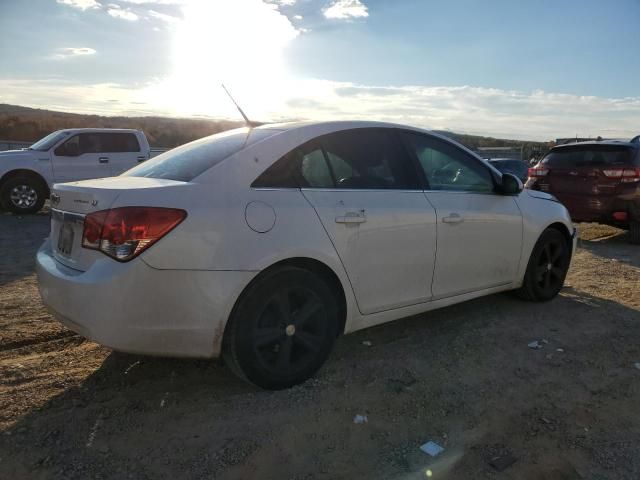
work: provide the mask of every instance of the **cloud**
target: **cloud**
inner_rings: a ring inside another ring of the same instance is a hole
[[[107,8],[107,13],[114,18],[118,18],[123,19],[129,21],[137,21],[139,18],[137,14],[128,9],[123,9],[118,5],[114,4],[110,4]]]
[[[323,10],[324,16],[329,19],[338,19],[342,20],[346,19],[365,18],[369,16],[368,7],[359,0],[333,0],[333,2]]]
[[[60,4],[66,5],[83,10],[83,11],[89,9],[98,8],[102,5],[94,0],[55,0]]]
[[[171,24],[179,21],[181,20],[177,17],[152,10],[148,10],[149,19],[150,18],[160,20],[169,24]]]
[[[269,87],[253,86],[253,98],[241,89],[231,89],[251,118],[266,121],[280,121],[293,118],[305,120],[365,119],[402,123],[431,129],[500,137],[543,141],[561,137],[584,136],[598,136],[628,139],[637,134],[640,111],[640,97],[612,98],[554,93],[537,90],[528,92],[469,86],[373,86],[314,79],[299,79],[285,85],[272,96]],[[0,102],[45,108],[117,115],[149,114],[237,118],[237,113],[219,88],[209,84],[210,99],[201,97],[187,109],[177,110],[175,105],[177,89],[165,89],[161,83],[152,83],[136,88],[111,83],[87,85],[58,79],[44,80],[0,79]],[[270,96],[268,103],[260,107],[258,100]]]
[[[96,49],[85,47],[68,47],[58,49],[58,53],[56,53],[52,58],[59,59],[63,59],[82,56],[93,55],[96,53]]]
[[[267,3],[270,3],[275,4],[281,6],[292,6],[296,4],[297,0],[266,0]]]

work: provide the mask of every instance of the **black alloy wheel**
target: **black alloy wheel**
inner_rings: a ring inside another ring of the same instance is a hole
[[[323,280],[311,272],[297,268],[287,267],[258,279],[239,300],[226,331],[223,352],[225,361],[235,373],[252,383],[264,388],[273,389],[286,388],[302,382],[314,374],[326,359],[337,335],[338,311],[335,294]]]
[[[523,285],[518,291],[519,295],[527,300],[540,301],[546,301],[555,297],[561,290],[565,280],[571,257],[571,247],[564,235],[555,229],[549,228],[543,232],[533,249],[526,271]]]

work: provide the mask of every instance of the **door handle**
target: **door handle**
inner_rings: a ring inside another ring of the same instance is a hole
[[[338,216],[334,219],[336,223],[353,224],[363,223],[366,222],[365,210],[361,210],[360,212],[348,212],[343,216]]]
[[[137,159],[138,163],[143,162],[147,159],[146,158],[145,156],[138,156]]]
[[[109,158],[107,157],[99,157],[99,163],[107,163],[109,162]]]
[[[459,214],[455,213],[451,213],[450,215],[442,218],[443,223],[455,224],[460,223],[464,220],[463,219]]]

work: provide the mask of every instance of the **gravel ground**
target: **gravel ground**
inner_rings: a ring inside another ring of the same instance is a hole
[[[0,479],[58,478],[135,479],[213,478],[218,479],[333,479],[337,478],[416,479],[430,477],[438,479],[640,479],[640,363],[640,261],[640,247],[627,244],[623,232],[592,225],[580,225],[582,239],[565,288],[559,298],[545,304],[524,303],[507,294],[495,295],[341,337],[328,363],[314,379],[288,391],[263,392],[242,383],[216,362],[150,358],[116,353],[85,340],[56,323],[40,303],[34,272],[34,253],[48,232],[47,214],[21,218],[0,213]],[[435,459],[420,451],[419,446],[430,439],[446,449]],[[354,415],[366,415],[367,423],[354,424]],[[535,340],[544,340],[536,351],[526,345]]]

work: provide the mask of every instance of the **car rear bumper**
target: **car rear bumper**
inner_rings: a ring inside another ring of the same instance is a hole
[[[224,328],[235,299],[255,274],[254,272],[172,270],[160,270],[150,267],[140,258],[127,263],[116,262],[106,257],[96,262],[85,272],[74,270],[61,264],[54,259],[48,239],[37,253],[37,270],[40,293],[45,304],[58,320],[72,330],[87,338],[116,350],[132,353],[168,356],[199,357],[219,357]]]

